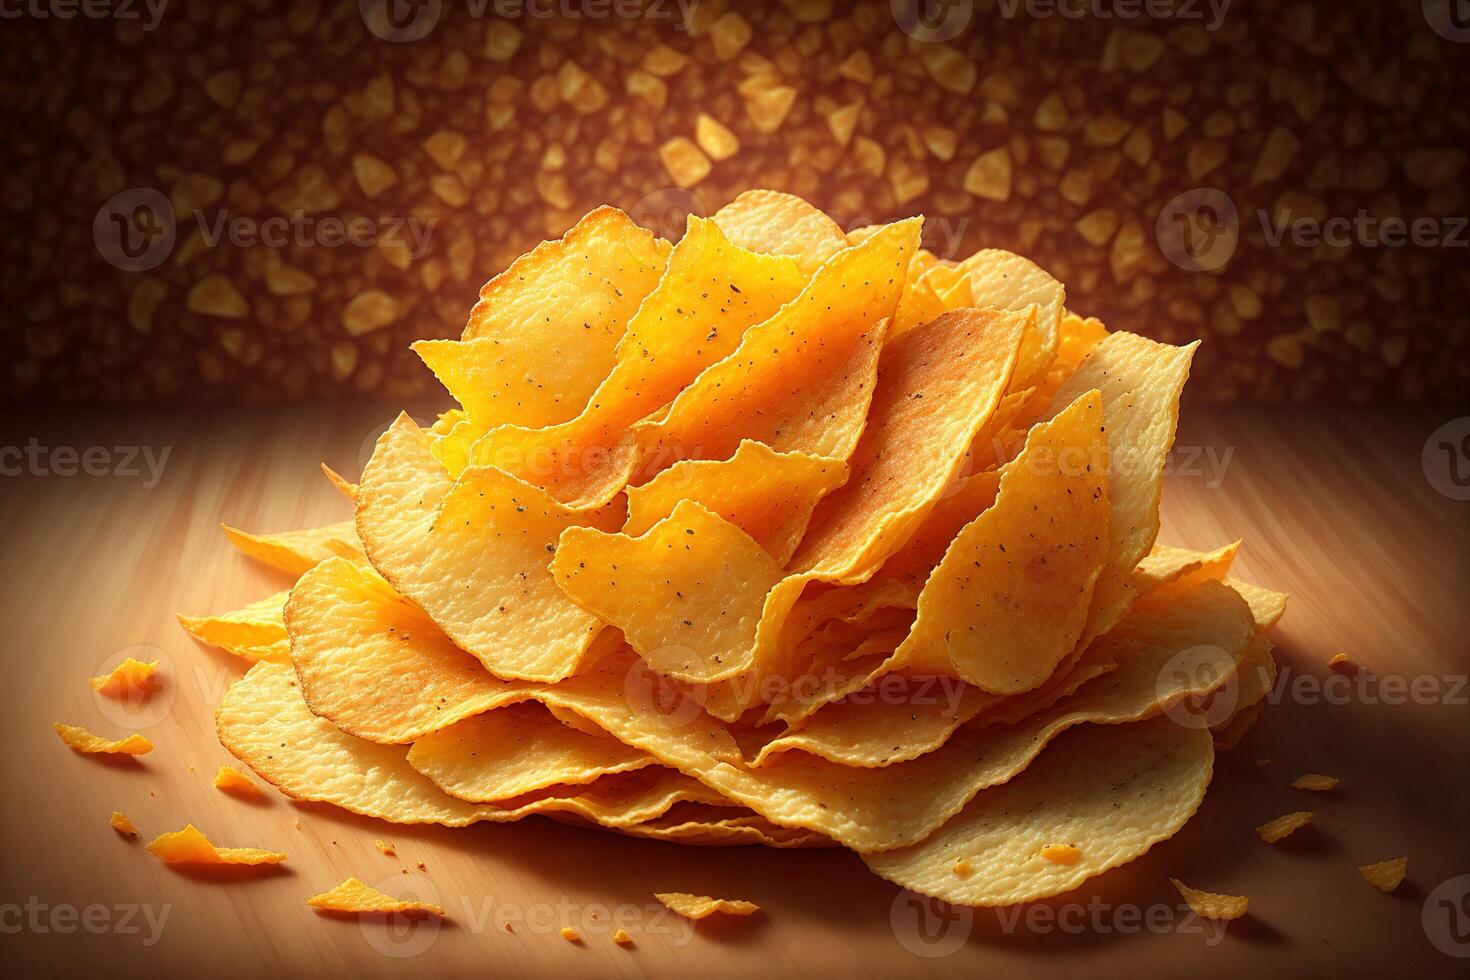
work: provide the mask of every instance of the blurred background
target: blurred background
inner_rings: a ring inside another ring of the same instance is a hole
[[[678,237],[687,212],[711,213],[746,188],[772,187],[805,196],[848,228],[923,212],[926,246],[944,259],[995,246],[1025,253],[1067,284],[1069,308],[1162,340],[1204,339],[1188,397],[1207,403],[1463,402],[1470,378],[1470,277],[1466,151],[1470,144],[1470,5],[1463,1],[1041,0],[842,2],[835,0],[6,0],[0,3],[4,132],[0,172],[0,331],[6,404],[271,403],[330,398],[407,398],[434,382],[406,345],[415,338],[457,336],[481,285],[536,242],[559,235],[590,207],[611,202],[666,236]]]

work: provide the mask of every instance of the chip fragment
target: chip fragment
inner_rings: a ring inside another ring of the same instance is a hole
[[[135,756],[150,753],[153,749],[152,743],[141,734],[133,733],[120,740],[107,739],[93,734],[82,727],[61,723],[54,723],[53,727],[64,743],[74,750],[85,754],[119,754]]]
[[[687,893],[670,892],[668,893],[655,893],[655,898],[675,913],[688,919],[697,920],[716,914],[725,914],[739,916],[749,916],[759,911],[761,907],[749,901],[721,899]]]
[[[1235,896],[1204,891],[1189,887],[1176,878],[1170,878],[1171,882],[1185,900],[1190,909],[1194,914],[1203,918],[1228,921],[1242,917],[1247,912],[1249,901],[1247,896]]]
[[[220,767],[213,781],[213,786],[221,791],[250,798],[261,798],[264,794],[258,785],[242,772],[231,766],[225,765]]]
[[[268,534],[250,533],[223,523],[220,528],[235,547],[248,556],[289,574],[299,575],[319,562],[333,556],[362,559],[363,553],[352,520],[317,528]]]
[[[142,662],[129,656],[106,675],[91,678],[90,682],[94,691],[114,695],[122,695],[149,690],[154,683],[153,678],[159,664],[158,660]]]
[[[264,661],[287,663],[290,659],[290,644],[284,620],[284,608],[290,592],[282,591],[251,603],[241,609],[214,616],[190,617],[179,613],[176,618],[185,631],[201,642],[217,647],[251,662]]]
[[[311,897],[305,901],[307,905],[322,911],[357,914],[372,913],[391,915],[396,914],[446,916],[443,907],[430,903],[395,898],[367,885],[355,877],[349,877],[340,884],[328,891]]]
[[[1299,829],[1306,826],[1312,822],[1314,815],[1314,811],[1296,811],[1274,819],[1256,828],[1257,835],[1266,843],[1275,843],[1287,837]]]
[[[211,843],[205,835],[191,823],[186,825],[182,830],[161,834],[146,846],[147,850],[168,864],[237,865],[265,865],[274,864],[287,860],[284,853],[256,848],[221,848]]]
[[[119,811],[113,811],[109,819],[109,824],[116,832],[125,837],[136,837],[140,834],[136,827],[126,815]]]
[[[1407,871],[1407,858],[1400,857],[1358,867],[1358,870],[1367,881],[1376,888],[1386,893],[1393,893],[1405,879]]]
[[[1313,791],[1329,791],[1335,788],[1339,782],[1338,778],[1316,773],[1308,773],[1296,779],[1290,784],[1292,788]]]

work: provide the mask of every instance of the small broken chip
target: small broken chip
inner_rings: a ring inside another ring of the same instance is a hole
[[[624,930],[620,928],[613,933],[613,942],[621,946],[630,946],[633,942],[632,936]]]
[[[140,734],[134,733],[120,740],[107,739],[93,734],[82,727],[54,722],[53,727],[64,742],[71,748],[79,752],[91,754],[96,753],[111,754],[142,755],[152,751],[154,747],[150,741]]]
[[[1397,889],[1405,879],[1407,870],[1407,858],[1401,857],[1361,866],[1357,869],[1370,884],[1384,893],[1391,893]]]
[[[113,811],[109,820],[109,825],[119,834],[126,837],[137,837],[139,833],[132,821],[124,814],[119,811]]]
[[[1290,784],[1292,788],[1314,791],[1331,791],[1339,782],[1338,778],[1316,773],[1308,773],[1299,777]]]
[[[678,915],[694,920],[703,919],[713,914],[720,913],[742,916],[749,916],[760,910],[759,906],[748,901],[719,899],[685,893],[655,893],[655,898]]]
[[[386,856],[392,856],[396,855],[396,850],[393,844],[387,843],[380,839],[376,839],[374,843],[379,852]]]
[[[1069,865],[1077,863],[1082,856],[1079,847],[1069,844],[1049,845],[1044,847],[1039,851],[1039,855],[1046,860],[1056,864]]]
[[[1169,880],[1183,897],[1193,913],[1203,918],[1219,920],[1231,920],[1239,918],[1247,913],[1249,900],[1247,896],[1235,896],[1204,891],[1188,887],[1175,877]]]
[[[222,791],[254,797],[263,797],[263,792],[258,785],[242,772],[231,766],[225,765],[220,768],[213,781],[214,787]]]
[[[197,828],[191,823],[179,831],[161,834],[146,846],[147,850],[169,864],[240,865],[260,865],[275,864],[286,860],[286,854],[257,848],[220,848],[215,845]]]
[[[147,662],[138,661],[130,656],[107,674],[91,678],[90,683],[95,692],[116,695],[124,695],[134,691],[147,691],[151,686],[153,677],[161,661],[155,660]]]
[[[1275,843],[1283,839],[1299,829],[1311,823],[1314,816],[1314,811],[1298,811],[1284,815],[1256,828],[1257,835],[1266,843]]]
[[[1351,666],[1348,658],[1345,653],[1340,652],[1333,655],[1328,663],[1329,667],[1335,669],[1347,669]]]
[[[580,934],[575,928],[568,926],[563,926],[559,931],[560,937],[570,943],[578,943],[582,940]]]
[[[444,908],[431,903],[395,898],[367,885],[355,877],[350,877],[327,892],[309,898],[305,904],[320,910],[347,913],[416,914],[445,917]]]

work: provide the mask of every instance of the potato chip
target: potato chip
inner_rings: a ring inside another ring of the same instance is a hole
[[[120,695],[150,690],[154,684],[154,674],[159,664],[158,660],[141,662],[129,656],[106,675],[91,678],[90,682],[94,691],[107,694]]]
[[[1064,735],[1012,781],[976,796],[958,815],[918,845],[864,856],[865,863],[881,876],[905,888],[955,904],[989,906],[1033,901],[1069,891],[1089,878],[1143,855],[1152,845],[1173,835],[1193,815],[1203,798],[1213,767],[1213,749],[1208,732],[1160,718],[1135,724],[1091,727]],[[1075,863],[1057,863],[1040,856],[1041,847],[1056,840],[1071,841],[1081,854]],[[951,873],[959,860],[966,860],[976,871],[965,877]]]
[[[325,463],[321,463],[320,467],[323,473],[336,490],[350,500],[355,500],[358,488],[357,484],[348,480]]]
[[[805,276],[810,277],[829,259],[849,245],[849,239],[832,219],[799,197],[778,191],[760,189],[745,191],[714,214],[713,221],[729,240],[750,251],[792,257]]]
[[[284,608],[290,592],[282,591],[234,611],[216,616],[190,617],[178,614],[176,618],[185,631],[198,640],[253,662],[264,660],[279,663],[290,662],[290,644],[284,620]]]
[[[329,557],[363,558],[363,552],[352,521],[346,521],[318,528],[269,534],[253,534],[221,523],[221,529],[236,548],[250,557],[292,575],[299,575],[319,562]]]
[[[578,943],[582,940],[580,934],[575,928],[568,926],[564,926],[559,929],[559,934],[561,938],[570,943]]]
[[[1033,384],[1052,362],[1057,352],[1059,330],[1065,299],[1065,289],[1059,282],[1034,263],[1023,257],[1000,249],[984,249],[972,254],[955,268],[963,276],[975,306],[1007,310],[1022,310],[1035,305],[1036,313],[1023,340],[1015,371],[1015,384],[1018,389]]]
[[[120,754],[137,756],[149,753],[154,749],[152,743],[141,734],[133,733],[120,740],[112,740],[97,736],[81,727],[60,723],[54,723],[53,727],[66,745],[78,752],[89,754]]]
[[[761,907],[749,901],[720,899],[686,893],[672,892],[668,893],[655,893],[655,898],[661,903],[680,916],[694,920],[702,919],[714,914],[724,914],[740,916],[749,916],[759,911]]]
[[[1257,721],[1265,705],[1265,701],[1260,701],[1234,714],[1223,726],[1211,728],[1217,752],[1235,748]]]
[[[306,904],[319,910],[344,913],[415,914],[445,917],[444,908],[434,904],[409,900],[397,899],[367,885],[355,877],[349,877],[339,885],[326,892],[308,898]]]
[[[616,362],[575,418],[558,425],[507,425],[493,431],[476,445],[472,457],[478,463],[497,466],[546,489],[555,498],[577,508],[602,506],[620,490],[639,461],[630,426],[668,404],[704,370],[733,352],[747,329],[771,317],[800,291],[805,280],[792,259],[754,253],[727,242],[716,223],[691,215],[685,237],[674,247],[664,276],[632,317],[616,350]]]
[[[1290,784],[1292,788],[1313,791],[1329,791],[1335,788],[1339,782],[1338,778],[1316,773],[1309,773],[1297,778]]]
[[[395,589],[422,608],[444,632],[494,674],[509,679],[555,681],[573,673],[603,624],[561,593],[548,568],[560,531],[582,522],[610,529],[623,523],[616,507],[592,514],[570,511],[538,489],[496,468],[472,467],[453,483],[429,453],[421,432],[408,416],[401,416],[382,437],[364,472],[358,500],[358,527],[371,561]]]
[[[146,846],[147,850],[168,864],[239,865],[267,865],[274,864],[287,860],[284,853],[256,848],[220,848],[215,845],[197,828],[191,822],[183,830],[161,834]]]
[[[1257,835],[1266,843],[1275,843],[1285,838],[1301,828],[1306,826],[1312,822],[1314,815],[1314,811],[1297,811],[1276,818],[1256,828]]]
[[[1248,897],[1227,895],[1194,889],[1184,884],[1176,878],[1170,878],[1171,882],[1185,900],[1187,905],[1194,914],[1201,917],[1216,920],[1234,920],[1246,914],[1249,902]]]
[[[1349,659],[1345,653],[1340,652],[1333,655],[1328,662],[1328,666],[1333,669],[1338,669],[1346,671],[1353,669]]]
[[[221,791],[252,798],[260,798],[264,795],[260,787],[247,776],[234,767],[226,765],[221,766],[213,781],[213,786]]]
[[[779,453],[761,443],[745,440],[728,460],[686,460],[678,462],[641,486],[628,488],[628,519],[621,533],[637,537],[671,514],[681,500],[694,500],[747,534],[766,550],[778,565],[786,566],[806,530],[810,517],[819,500],[848,480],[847,463],[797,452]]]
[[[1366,880],[1376,888],[1386,893],[1393,893],[1406,878],[1407,868],[1407,858],[1400,857],[1358,867],[1358,870]]]
[[[139,833],[132,821],[124,814],[119,811],[113,811],[109,819],[109,824],[116,832],[125,837],[137,837]]]
[[[625,930],[620,928],[615,930],[612,939],[615,944],[626,947],[633,944],[633,937]]]

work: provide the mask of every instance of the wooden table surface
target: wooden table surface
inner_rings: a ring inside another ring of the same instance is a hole
[[[316,472],[318,460],[353,475],[393,408],[360,404],[266,411],[13,413],[0,418],[0,447],[34,448],[18,468],[11,452],[0,485],[5,541],[0,562],[0,619],[7,631],[0,834],[0,959],[19,975],[220,976],[802,976],[1259,976],[1467,975],[1470,950],[1470,877],[1470,802],[1470,504],[1435,491],[1420,462],[1427,436],[1458,412],[1188,411],[1165,495],[1165,542],[1204,549],[1243,535],[1240,576],[1294,594],[1277,636],[1284,679],[1260,723],[1238,749],[1221,757],[1205,806],[1176,838],[1072,894],[1014,913],[978,910],[921,925],[909,900],[847,852],[684,848],[532,819],[516,825],[400,828],[276,796],[246,804],[211,788],[212,773],[230,758],[214,739],[212,711],[240,664],[185,637],[172,615],[226,611],[282,587],[282,577],[235,554],[215,528],[219,520],[266,531],[342,520],[349,507]],[[114,808],[132,816],[145,838],[194,821],[221,844],[283,848],[291,858],[278,872],[227,877],[172,871],[106,825]],[[449,911],[449,922],[396,933],[382,923],[320,917],[302,902],[346,877],[399,881],[404,869]],[[86,681],[135,647],[156,648],[165,685],[139,714],[93,695]],[[108,733],[140,728],[158,748],[134,765],[75,755],[50,730],[59,719]],[[758,901],[766,913],[754,920],[689,924],[657,913],[652,892],[678,890]],[[1206,889],[1251,896],[1251,914],[1224,933],[1183,916],[1169,876]],[[1407,855],[1410,880],[1391,897],[1368,887],[1354,866]],[[1258,841],[1254,826],[1295,809],[1316,809],[1317,824],[1276,847]],[[1325,661],[1341,650],[1368,672],[1337,689]],[[1330,795],[1292,790],[1287,783],[1309,770],[1342,778]],[[113,474],[68,476],[64,447],[93,451],[91,467]],[[128,446],[169,453],[156,481]],[[629,950],[609,941],[614,918],[636,936]],[[555,934],[568,921],[585,934],[578,946]],[[378,853],[375,837],[396,844],[397,858]]]

